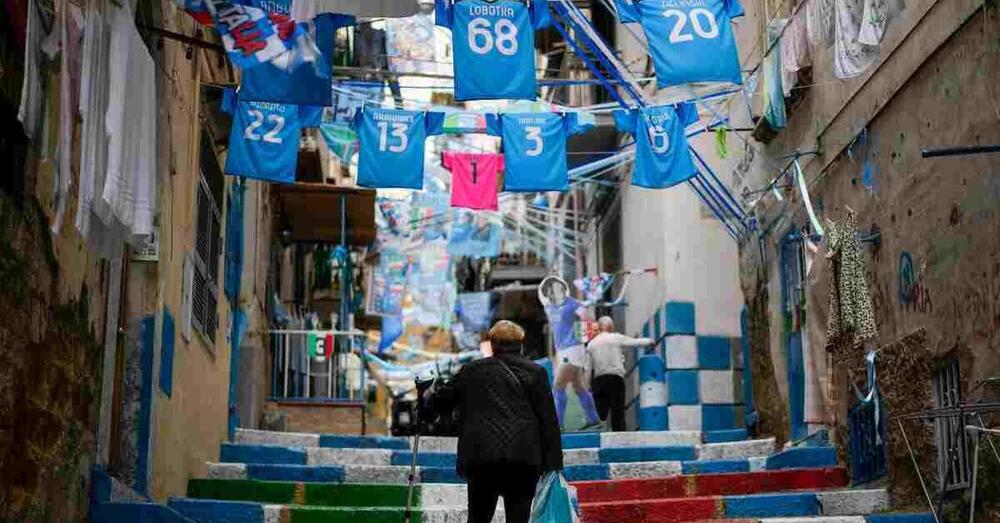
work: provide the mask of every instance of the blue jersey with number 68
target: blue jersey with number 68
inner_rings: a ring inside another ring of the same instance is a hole
[[[741,68],[731,20],[745,14],[739,0],[640,0],[637,5],[641,22],[654,63],[659,88],[693,82],[730,82],[742,85]]]
[[[233,118],[225,167],[225,174],[281,183],[294,183],[301,129],[318,126],[322,115],[322,107],[304,106],[266,102],[239,102],[233,92],[227,91],[223,104],[223,109],[233,114]]]
[[[451,28],[454,52],[455,99],[459,101],[495,99],[535,99],[537,88],[535,68],[534,30],[546,27],[549,23],[548,8],[546,0],[533,0],[526,3],[513,0],[461,0],[453,3],[448,0],[436,0],[436,24]]]
[[[358,183],[361,187],[423,189],[423,181],[426,137],[443,133],[444,113],[388,109],[365,109],[355,112],[353,127],[359,135],[360,149]]]
[[[490,135],[502,137],[505,164],[504,191],[517,192],[566,191],[569,185],[566,155],[567,136],[582,132],[592,126],[580,122],[576,113],[509,113],[501,115],[487,115],[487,130]]]

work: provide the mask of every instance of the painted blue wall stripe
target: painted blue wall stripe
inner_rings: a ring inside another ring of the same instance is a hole
[[[457,458],[455,453],[424,453],[422,452],[417,454],[417,465],[423,467],[446,467],[453,468],[456,466]],[[390,465],[407,466],[411,466],[413,458],[413,452],[409,451],[394,451],[391,456]]]
[[[600,433],[592,432],[585,433],[574,433],[562,435],[562,449],[597,448],[601,446],[601,442]]]
[[[731,459],[729,460],[688,461],[682,462],[682,474],[728,473],[741,472],[749,472],[750,468],[748,459]]]
[[[172,397],[172,384],[175,337],[175,322],[173,317],[168,308],[165,307],[163,311],[161,333],[161,356],[159,374],[159,386],[162,392],[168,397]]]
[[[816,495],[812,493],[781,493],[777,494],[752,495],[744,496],[724,496],[725,518],[731,518],[791,517],[798,516],[818,516],[820,512],[820,506]]]
[[[336,466],[318,466],[296,465],[266,464],[249,464],[247,467],[249,479],[262,480],[314,482],[343,482],[345,477],[344,467]]]
[[[707,431],[733,429],[737,426],[737,411],[740,406],[734,405],[712,404],[702,404],[702,430]]]
[[[703,432],[703,443],[715,443],[732,442],[746,440],[748,437],[748,433],[746,429],[733,429],[729,430],[712,430]]]
[[[586,465],[572,465],[564,467],[563,474],[565,478],[569,481],[605,480],[610,479],[610,471],[608,465],[604,464],[588,464]]]
[[[697,459],[696,449],[692,446],[666,446],[662,447],[603,448],[598,451],[601,463],[644,462],[653,461],[674,461],[693,460]]]
[[[421,467],[419,473],[420,483],[464,483],[465,481],[457,475],[454,466],[450,467]]]
[[[264,523],[264,508],[260,503],[229,501],[199,500],[186,498],[171,498],[168,502],[168,506],[182,515],[199,523]]]
[[[665,307],[664,311],[665,323],[665,333],[675,335],[681,334],[686,335],[695,335],[695,305],[691,302],[668,302]]]
[[[402,450],[410,450],[410,444],[408,438],[365,436],[327,435],[320,435],[320,446],[328,448],[376,448]]]
[[[220,462],[226,463],[286,464],[306,465],[306,452],[300,448],[262,445],[241,445],[228,443],[222,445],[220,452]]]
[[[666,381],[668,389],[668,403],[671,405],[697,405],[700,401],[698,370],[666,370]]]
[[[767,470],[794,468],[813,468],[834,466],[837,465],[837,457],[836,452],[833,447],[795,447],[783,451],[767,458],[766,465]]]
[[[867,523],[936,523],[933,514],[929,513],[888,513],[884,514],[874,514],[866,515],[865,519]]]
[[[139,409],[136,475],[135,476],[135,490],[144,496],[148,496],[149,463],[153,381],[153,370],[155,327],[155,316],[146,316],[140,322],[140,332],[139,361],[141,376]]]
[[[728,370],[731,368],[732,356],[732,346],[730,338],[714,336],[698,336],[696,339],[698,361],[700,369],[723,370]]]

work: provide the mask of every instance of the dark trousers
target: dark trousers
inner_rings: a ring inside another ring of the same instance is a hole
[[[625,408],[625,382],[622,377],[615,375],[602,375],[596,377],[591,384],[592,392],[598,414],[602,420],[606,420],[610,409],[611,430],[616,432],[625,430],[624,412]]]
[[[468,523],[490,523],[494,515],[499,495],[503,496],[506,521],[510,523],[528,523],[530,515],[531,505],[540,475],[535,467],[520,465],[499,464],[494,466],[481,466],[468,473]]]

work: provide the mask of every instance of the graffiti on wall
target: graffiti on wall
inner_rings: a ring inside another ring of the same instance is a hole
[[[918,269],[914,265],[913,258],[909,252],[903,250],[900,254],[898,270],[899,292],[900,301],[906,310],[925,313],[933,311],[933,304],[930,291],[926,285],[922,283]]]

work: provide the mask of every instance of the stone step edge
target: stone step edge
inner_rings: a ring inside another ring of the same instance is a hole
[[[562,435],[564,448],[615,447],[688,444],[693,445],[729,442],[747,440],[748,434],[745,428],[713,431],[648,431],[569,433]],[[413,448],[413,437],[403,437],[368,435],[350,435],[267,431],[255,429],[237,428],[234,441],[255,444],[284,445],[310,447],[334,447],[352,445],[361,445],[365,448],[390,448],[398,450],[408,450]],[[454,446],[454,437],[441,437],[421,436],[421,446],[425,448],[432,447],[448,448]]]
[[[807,516],[864,516],[888,510],[888,494],[883,488],[864,491],[802,492],[737,496],[713,496],[697,497],[686,500],[679,499],[633,502],[581,503],[581,511],[584,518],[613,516],[616,508],[621,507],[623,516],[638,504],[676,505],[679,510],[692,515],[700,513],[710,514],[709,519],[754,519],[782,517],[781,509],[792,513],[783,515],[788,518]],[[197,520],[191,513],[190,507],[201,509],[210,508],[215,515],[225,517],[227,508],[241,512],[239,521],[269,523],[273,521],[288,521],[280,515],[284,511],[300,511],[356,514],[381,512],[395,514],[405,511],[405,507],[307,507],[292,505],[237,501],[203,500],[187,498],[170,498],[168,506],[186,517]],[[465,514],[465,507],[415,507],[414,513]],[[237,514],[230,514],[228,521]]]
[[[610,495],[631,500],[758,494],[800,490],[843,489],[849,483],[845,467],[836,468],[753,472],[754,473],[683,475],[666,478],[573,482],[582,501],[600,502]],[[221,499],[235,501],[239,500],[317,506],[342,506],[340,499],[349,498],[360,506],[396,506],[405,505],[407,485],[379,484],[310,483],[301,482],[242,479],[193,479],[188,482],[187,497],[195,499]],[[451,506],[465,504],[467,491],[465,484],[419,484],[413,493],[426,506]]]
[[[651,446],[563,449],[564,463],[573,465],[649,461],[699,461],[764,457],[773,456],[775,449],[775,438],[765,438],[745,441],[684,446]],[[408,465],[414,456],[412,450],[279,446],[239,443],[224,443],[220,450],[220,462],[323,465],[334,464],[373,465]],[[418,461],[427,466],[453,466],[455,452],[426,451],[417,452]]]

